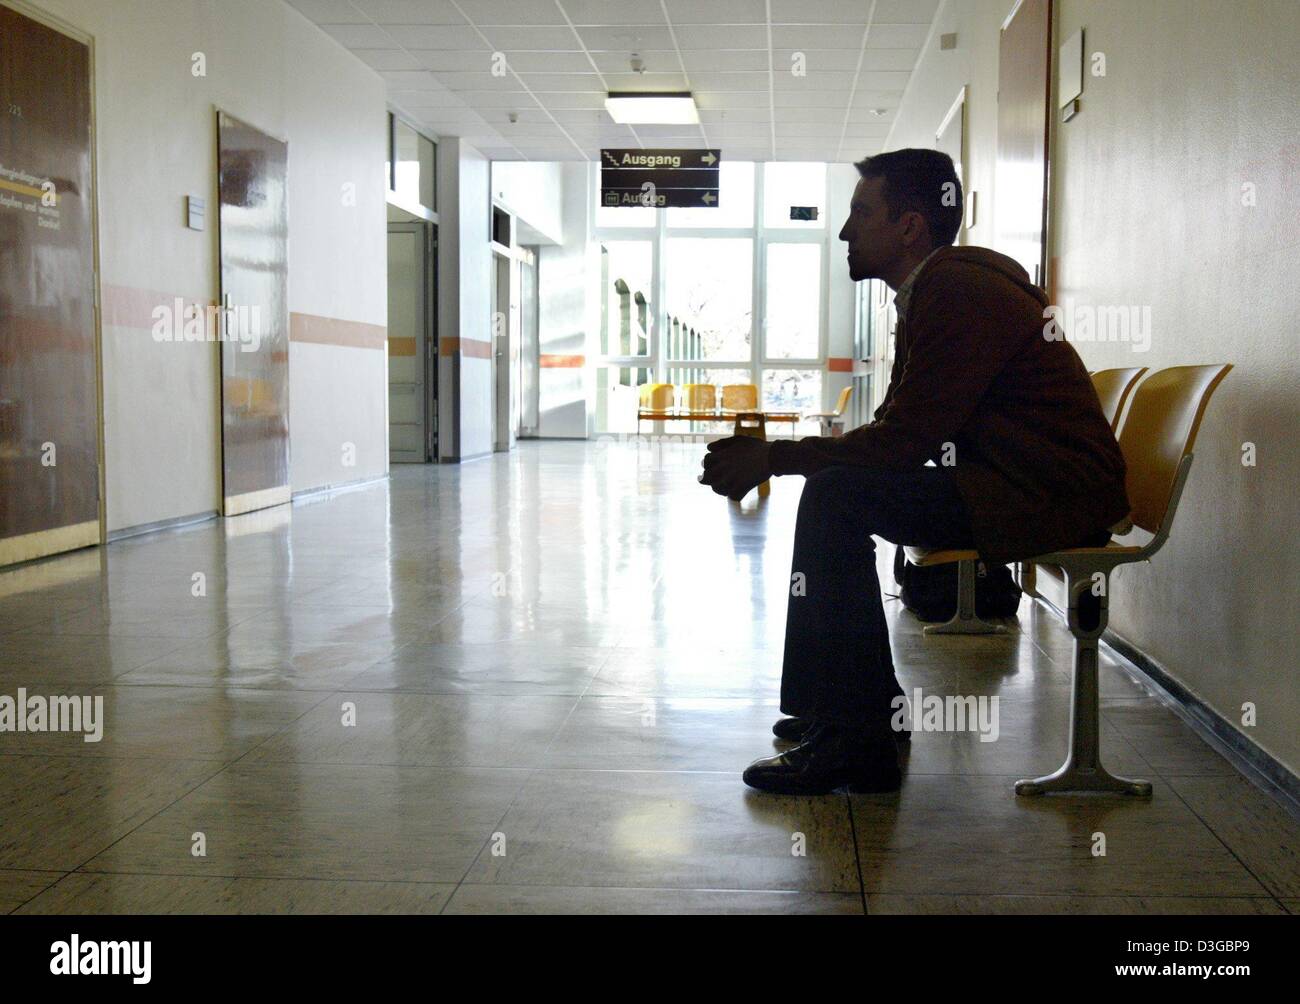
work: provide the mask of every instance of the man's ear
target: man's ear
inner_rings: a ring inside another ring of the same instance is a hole
[[[928,239],[928,224],[923,214],[916,211],[905,211],[902,216],[903,228],[902,237],[905,244],[910,247]]]

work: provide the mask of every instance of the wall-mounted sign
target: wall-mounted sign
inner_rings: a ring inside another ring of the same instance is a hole
[[[818,207],[814,206],[790,206],[790,219],[793,221],[816,221],[818,218]]]
[[[720,149],[659,150],[639,149],[601,149],[601,205],[613,208],[644,206],[709,208],[718,206]]]

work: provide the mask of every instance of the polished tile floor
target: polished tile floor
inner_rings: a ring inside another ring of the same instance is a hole
[[[907,691],[999,697],[1000,738],[986,743],[970,732],[917,734],[900,794],[797,799],[756,794],[740,784],[739,770],[772,749],[791,538],[801,479],[778,479],[769,501],[731,505],[694,482],[701,446],[661,450],[627,443],[523,442],[515,452],[460,466],[395,468],[391,481],[263,513],[146,536],[0,573],[0,695],[102,695],[105,726],[97,744],[71,733],[0,732],[0,912],[1133,912],[1277,913],[1300,910],[1300,825],[1108,660],[1104,668],[1104,751],[1110,767],[1152,779],[1153,799],[1015,798],[1014,779],[1056,768],[1064,750],[1069,698],[1069,636],[1048,612],[1025,601],[1016,632],[1001,638],[926,638],[894,599],[887,602],[900,677]]]

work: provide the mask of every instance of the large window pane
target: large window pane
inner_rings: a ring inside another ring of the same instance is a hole
[[[665,332],[667,358],[736,362],[747,362],[751,356],[753,240],[746,238],[670,238],[665,245],[668,326]]]
[[[819,357],[820,339],[821,264],[821,245],[808,243],[770,243],[766,249],[765,311],[766,357],[773,359],[813,359]]]
[[[812,229],[823,228],[825,224],[826,165],[822,163],[775,162],[764,165],[764,226],[769,227]],[[798,221],[790,219],[791,207],[816,207],[817,221]]]
[[[652,228],[657,225],[656,208],[649,206],[612,208],[600,204],[600,190],[597,184],[596,192],[597,206],[595,216],[596,227],[629,227]]]
[[[652,290],[652,243],[648,241],[601,241],[601,271],[603,288],[601,336],[601,353],[607,355],[647,355],[654,313]]]
[[[751,228],[754,224],[754,175],[755,165],[751,162],[730,162],[724,160],[719,166],[719,200],[716,206],[701,208],[671,208],[667,210],[667,226],[671,228],[679,227],[704,228]]]
[[[821,411],[822,375],[821,370],[804,370],[782,369],[778,370],[764,370],[762,376],[762,404],[765,411],[797,412],[804,414]],[[818,425],[815,421],[801,422],[794,428],[797,435],[818,435]],[[772,424],[768,426],[770,436],[774,430],[789,427],[783,424]]]

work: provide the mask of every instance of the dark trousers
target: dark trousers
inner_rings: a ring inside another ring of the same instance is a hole
[[[861,729],[887,727],[894,696],[904,693],[896,680],[877,570],[873,533],[894,543],[931,548],[973,547],[969,514],[949,473],[940,467],[920,466],[909,471],[859,467],[831,467],[808,477],[800,501],[796,526],[781,689],[781,709],[784,713]]]

